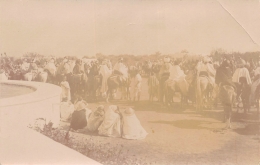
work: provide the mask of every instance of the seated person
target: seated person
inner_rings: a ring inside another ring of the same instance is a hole
[[[92,111],[91,110],[87,108],[87,103],[81,98],[79,98],[75,104],[74,107],[75,105],[75,110],[72,115],[71,124],[70,122],[70,127],[75,130],[82,129],[87,126],[87,121]]]
[[[104,120],[98,129],[98,134],[100,135],[112,137],[121,137],[121,123],[120,119],[119,110],[118,106],[114,105],[110,105],[108,109],[105,112]]]
[[[74,111],[74,106],[70,101],[69,102],[67,98],[63,98],[63,99],[60,105],[60,111],[61,121],[67,121],[71,118],[72,114]]]
[[[87,125],[88,130],[93,132],[96,131],[97,131],[104,119],[105,112],[104,110],[104,106],[102,105],[98,107],[95,111],[90,114]]]
[[[144,139],[147,135],[147,133],[141,125],[140,122],[136,116],[134,110],[131,108],[127,108],[122,114],[123,118],[122,123],[123,121],[122,132],[122,138],[129,139]]]

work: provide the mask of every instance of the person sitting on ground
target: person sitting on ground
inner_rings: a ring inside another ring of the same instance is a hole
[[[74,106],[66,97],[64,98],[63,99],[60,105],[60,111],[61,121],[64,121],[65,122],[70,120],[72,115],[74,111]]]
[[[63,76],[63,78],[60,84],[62,90],[61,97],[61,101],[63,98],[67,98],[68,101],[71,101],[71,99],[70,86],[67,80],[67,77],[65,76]]]
[[[87,127],[89,131],[93,132],[97,131],[104,119],[105,111],[104,112],[104,107],[103,105],[99,105],[101,106],[97,107],[97,109],[91,113],[88,120]]]
[[[80,96],[75,104],[74,103],[75,110],[72,115],[70,126],[71,128],[75,130],[82,129],[87,126],[87,122],[90,114],[91,114],[92,111],[89,108],[88,110],[87,105],[88,105]]]
[[[133,139],[137,140],[140,139],[144,139],[147,135],[148,134],[143,127],[142,127],[140,122],[136,116],[134,110],[131,108],[127,108],[122,114],[122,138],[129,139]]]
[[[115,105],[110,105],[108,109],[105,111],[105,115],[104,120],[98,129],[98,134],[100,135],[112,137],[121,137],[121,122],[119,112],[119,107]]]

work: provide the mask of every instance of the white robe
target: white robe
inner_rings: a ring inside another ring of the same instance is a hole
[[[183,77],[185,77],[185,75],[183,71],[181,69],[179,65],[175,65],[171,67],[170,70],[170,77],[169,78],[174,80],[178,80]]]
[[[8,80],[8,78],[5,73],[1,73],[0,76],[0,80]]]
[[[138,74],[133,78],[131,80],[131,96],[132,98],[137,97],[137,95],[140,91],[141,93],[142,79],[142,78],[140,74]]]
[[[102,83],[101,88],[100,90],[102,94],[105,94],[106,93],[108,89],[107,80],[112,73],[112,69],[111,71],[107,66],[108,65],[101,65],[100,68],[100,73],[102,76]]]
[[[233,73],[232,81],[238,83],[239,83],[239,78],[241,77],[245,77],[247,81],[248,84],[252,84],[252,83],[249,72],[247,68],[243,67],[244,68],[237,68],[234,74]]]
[[[45,69],[47,69],[52,75],[56,75],[57,69],[54,63],[53,62],[49,62],[48,64],[47,62],[47,66],[46,64]]]
[[[88,120],[87,127],[89,131],[97,131],[104,119],[104,114],[96,113],[97,109],[96,111],[92,112],[89,117]]]
[[[119,114],[114,112],[110,107],[105,113],[104,121],[102,123],[98,129],[98,134],[100,135],[112,137],[121,137],[121,125],[120,116]]]
[[[61,117],[61,121],[68,121],[68,119],[70,119],[72,115],[72,114],[74,111],[74,105],[68,102],[61,102],[60,107],[60,111],[61,115],[60,113]]]
[[[147,135],[148,134],[145,130],[141,125],[140,121],[138,119],[135,114],[128,115],[124,113],[123,114],[123,120],[122,133],[122,137],[126,139],[144,139]]]
[[[128,69],[124,64],[119,62],[120,63],[116,63],[114,67],[114,70],[116,70],[123,74],[124,77],[128,77]]]
[[[70,87],[68,82],[66,81],[62,81],[60,84],[62,90],[61,95],[61,101],[63,98],[67,98],[69,102],[71,100]]]

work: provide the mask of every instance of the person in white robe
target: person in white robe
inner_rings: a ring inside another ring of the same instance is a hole
[[[91,113],[88,119],[87,127],[89,131],[93,132],[97,131],[104,119],[105,112],[104,110],[104,106],[102,105],[100,105],[96,110]]]
[[[258,85],[259,87],[260,83],[260,63],[259,65],[254,71],[254,77],[255,77],[251,87],[251,89],[250,102],[253,103],[255,102],[256,90]]]
[[[56,67],[54,58],[52,58],[52,59],[48,61],[47,66],[46,64],[45,69],[49,71],[53,77],[54,76],[56,75],[57,68]]]
[[[115,65],[113,69],[115,73],[118,72],[122,74],[124,80],[125,78],[125,81],[128,77],[128,69],[123,63],[123,59],[121,58]]]
[[[65,98],[67,98],[69,102],[71,99],[70,86],[67,80],[66,76],[63,76],[63,79],[60,84],[62,90],[61,95],[61,100]]]
[[[4,70],[5,69],[0,69],[0,81],[2,80],[5,81],[3,80],[8,80],[8,78]]]
[[[119,109],[118,106],[114,105],[110,105],[108,109],[105,111],[105,115],[104,120],[98,129],[98,134],[100,135],[112,137],[121,137],[121,121],[119,113]]]
[[[235,71],[232,78],[232,81],[236,83],[239,83],[239,79],[242,77],[245,77],[247,81],[247,84],[251,85],[252,83],[250,75],[248,69],[245,67],[246,63],[243,59],[239,59],[238,64],[237,62],[238,67]]]
[[[132,97],[134,102],[136,99],[137,99],[139,102],[141,93],[142,82],[142,78],[138,70],[134,71],[136,72],[136,75],[132,78],[131,83],[131,96],[132,94],[131,99]]]
[[[147,135],[148,134],[142,126],[139,120],[136,116],[134,110],[131,108],[127,108],[122,114],[123,117],[122,122],[122,138],[136,140],[140,139],[144,139]]]
[[[100,92],[101,92],[102,96],[105,96],[108,89],[107,80],[111,75],[112,74],[112,70],[109,69],[107,65],[107,61],[104,60],[102,63],[101,67],[100,65],[100,69],[99,71],[102,76],[102,80]]]
[[[185,75],[182,69],[180,68],[179,63],[177,60],[175,63],[174,61],[174,65],[170,68],[170,75],[169,79],[175,80],[178,81],[180,79],[185,77]]]
[[[64,121],[65,122],[69,120],[69,118],[70,120],[74,111],[74,106],[70,101],[69,102],[67,98],[64,98],[60,104],[60,111],[61,121]]]
[[[204,72],[208,74],[209,81],[212,86],[214,86],[215,80],[216,71],[214,67],[210,58],[208,57],[204,57],[203,59],[203,63],[202,61],[198,62],[197,66],[196,67],[197,72],[198,70],[198,74],[202,73]]]

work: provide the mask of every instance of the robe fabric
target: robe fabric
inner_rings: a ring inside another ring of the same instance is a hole
[[[0,74],[0,80],[8,80],[8,78],[4,72]]]
[[[46,64],[45,69],[49,71],[50,72],[52,76],[56,75],[57,68],[56,67],[54,63],[53,62],[49,62],[48,64],[47,62],[47,66]]]
[[[179,80],[181,78],[185,77],[185,74],[184,73],[181,69],[179,65],[175,65],[171,67],[170,70],[170,77],[168,78],[175,80]]]
[[[105,116],[104,110],[97,110],[93,112],[92,112],[89,117],[87,125],[88,130],[92,132],[97,131],[98,129],[102,123],[104,119],[104,114]]]
[[[114,67],[114,71],[118,71],[118,72],[122,73],[123,77],[126,78],[128,77],[128,69],[123,63],[119,62],[117,63],[116,63]]]
[[[98,134],[100,135],[112,137],[121,137],[121,126],[120,115],[113,111],[117,108],[114,106],[110,106],[106,112],[105,113],[104,121],[102,123],[98,129]]]
[[[72,100],[71,99],[70,86],[68,82],[66,81],[62,81],[60,84],[62,90],[61,95],[61,101],[63,98],[67,98],[68,101]]]
[[[237,68],[234,74],[233,73],[232,81],[238,83],[239,83],[240,76],[241,77],[245,77],[247,81],[247,84],[252,84],[252,83],[249,72],[247,68],[243,67],[244,68]]]
[[[145,130],[141,125],[140,121],[138,119],[135,114],[128,114],[122,113],[123,118],[122,123],[123,121],[122,132],[122,138],[136,140],[140,139],[144,139],[147,135],[148,134]]]
[[[74,111],[74,105],[69,102],[61,102],[60,107],[61,122],[62,121],[68,121],[71,117]]]
[[[112,72],[112,70],[111,70],[106,66],[108,65],[101,65],[100,67],[100,71],[99,71],[102,76],[101,88],[100,91],[103,95],[106,94],[107,90],[108,90],[107,79],[111,76]]]
[[[149,87],[148,91],[150,95],[152,95],[157,96],[158,92],[159,81],[158,80],[154,74],[152,77],[151,75],[148,79],[148,89]]]
[[[211,85],[212,83],[212,86],[215,82],[215,78],[216,70],[215,70],[213,65],[209,63],[205,63],[207,64],[200,62],[199,62],[196,67],[196,68],[198,72],[199,73],[203,72],[207,72],[208,73],[208,77]]]
[[[142,80],[142,78],[140,74],[138,73],[133,79],[132,77],[131,86],[131,92],[132,98],[137,97],[137,94],[141,92]]]

